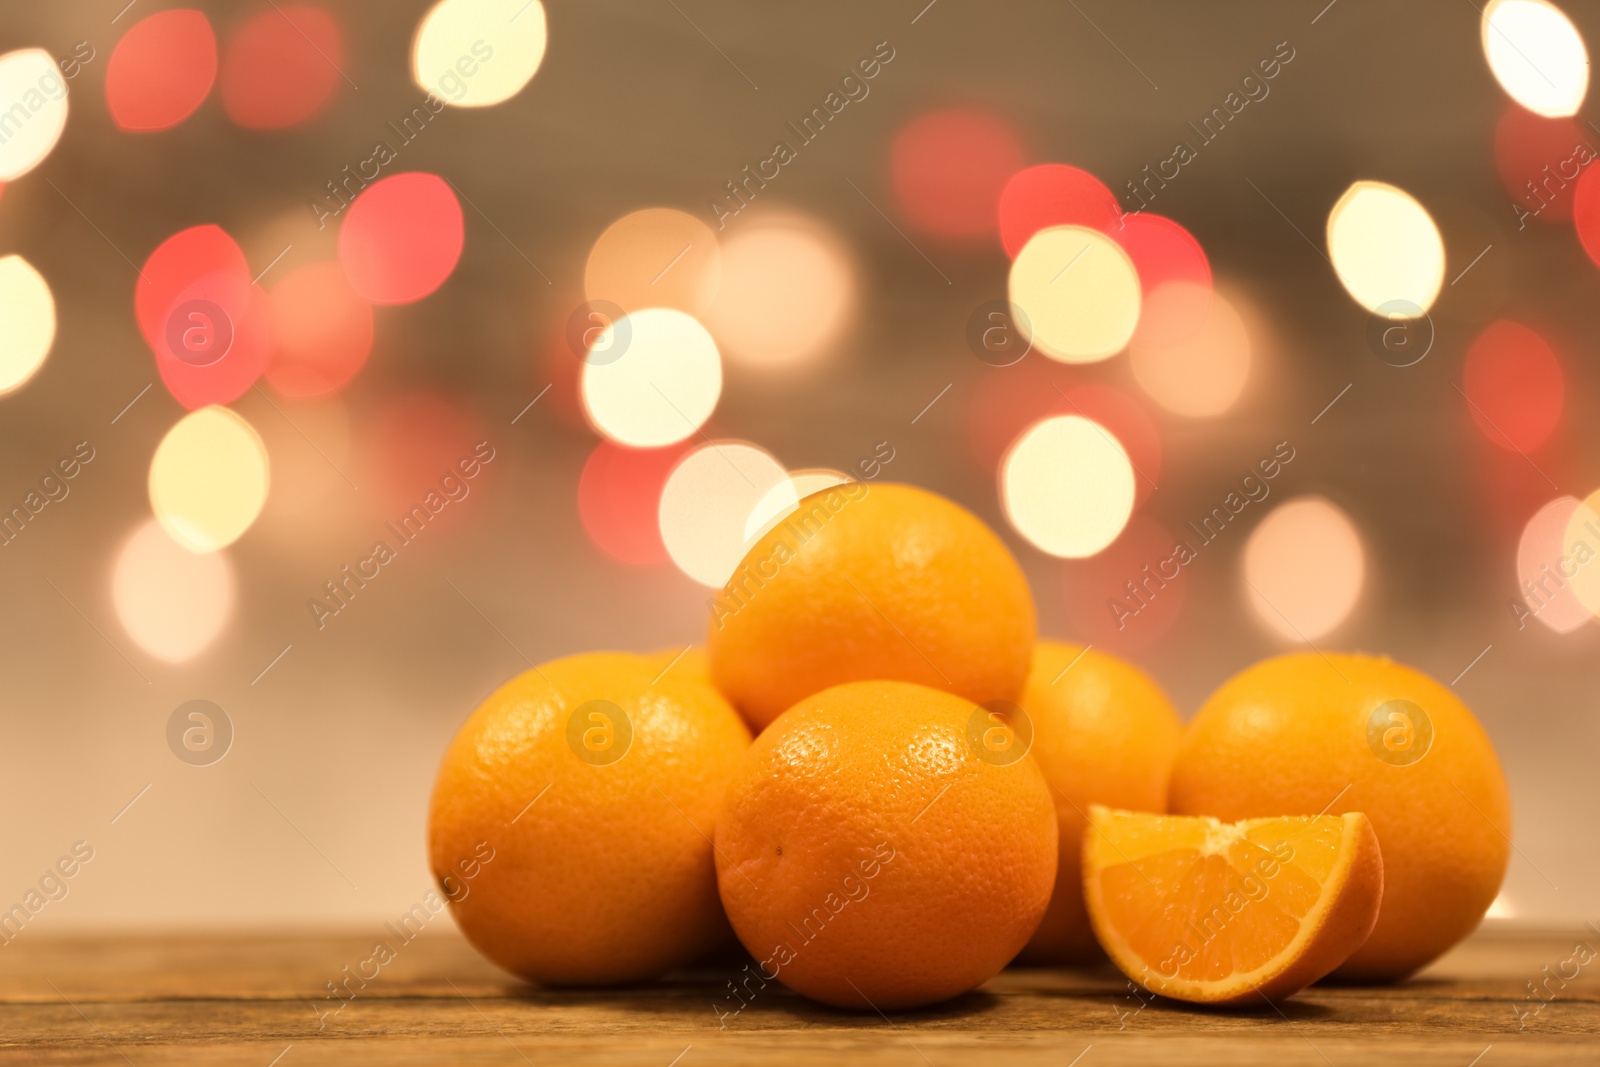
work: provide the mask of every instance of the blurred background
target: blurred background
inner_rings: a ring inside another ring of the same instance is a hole
[[[1557,924],[1600,912],[1595,810],[1600,569],[1576,543],[1600,547],[1593,340],[1600,323],[1600,180],[1584,43],[1600,37],[1595,9],[1529,3],[1042,3],[741,4],[720,0],[229,3],[77,0],[0,11],[0,811],[0,909],[11,907],[78,841],[94,854],[29,930],[381,923],[423,898],[426,795],[447,740],[488,691],[532,662],[596,648],[676,650],[702,639],[709,600],[752,534],[796,496],[849,472],[919,484],[961,501],[1000,531],[1032,579],[1043,632],[1130,656],[1167,686],[1185,716],[1234,671],[1288,648],[1381,651],[1451,684],[1492,734],[1512,785],[1517,849],[1492,919]]]

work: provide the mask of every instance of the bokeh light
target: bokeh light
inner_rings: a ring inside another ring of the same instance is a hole
[[[532,80],[544,57],[547,41],[546,15],[540,0],[440,0],[419,24],[412,50],[412,73],[416,84],[448,105],[471,108],[492,106],[512,98]]]
[[[19,255],[0,256],[0,395],[11,392],[29,381],[44,363],[54,341],[56,329],[55,304],[49,285],[34,267]]]
[[[383,178],[362,191],[347,210],[339,235],[339,260],[354,291],[371,303],[389,305],[410,303],[426,297],[440,287],[458,264],[464,245],[464,216],[452,188],[441,178],[431,173],[409,172]]]
[[[1252,363],[1250,336],[1241,316],[1228,299],[1210,287],[1175,281],[1159,288],[1144,307],[1144,317],[1130,349],[1130,365],[1141,388],[1157,403],[1172,413],[1193,418],[1215,417],[1229,410],[1237,402],[1247,383]]]
[[[1076,363],[1094,362],[1114,355],[1126,346],[1139,320],[1141,301],[1139,278],[1129,255],[1105,233],[1080,226],[1059,226],[1037,232],[1015,258],[1009,276],[1010,301],[1024,313],[1018,320],[1042,353],[1061,362]]]
[[[1118,225],[1108,231],[1131,258],[1137,271],[1143,296],[1147,299],[1159,287],[1169,282],[1183,282],[1206,287],[1212,285],[1212,274],[1208,258],[1199,242],[1180,224],[1168,218],[1148,213],[1124,215]]]
[[[1463,366],[1463,389],[1472,419],[1484,436],[1500,448],[1523,453],[1535,450],[1549,438],[1561,420],[1566,396],[1565,376],[1555,352],[1544,338],[1528,327],[1511,320],[1497,320],[1484,329],[1468,349]]]
[[[1181,616],[1188,589],[1189,562],[1196,557],[1176,551],[1179,539],[1147,515],[1135,515],[1113,545],[1091,558],[1062,562],[1061,586],[1072,635],[1104,650],[1124,653],[1151,647],[1168,634]]]
[[[194,113],[209,95],[218,73],[217,41],[205,13],[191,9],[170,9],[153,14],[132,25],[117,43],[107,64],[105,85],[108,108],[116,125],[125,131],[152,132],[173,128]]]
[[[705,586],[722,587],[732,575],[750,545],[746,533],[753,512],[774,488],[787,485],[789,476],[781,464],[764,450],[744,442],[719,442],[702,445],[685,456],[671,472],[660,496],[659,517],[661,536],[670,558],[686,575]]]
[[[678,442],[697,432],[714,411],[722,389],[721,359],[714,339],[695,318],[673,308],[648,308],[627,315],[603,330],[595,348],[610,351],[617,347],[619,330],[630,336],[617,358],[587,361],[582,368],[581,391],[585,408],[596,430],[620,443],[641,448],[660,447]]]
[[[1123,213],[1114,195],[1101,181],[1082,169],[1064,164],[1046,164],[1027,168],[1014,174],[1002,188],[997,210],[1000,239],[1007,255],[1014,259],[1037,233],[1047,228],[1070,225],[1096,230],[1112,230]]]
[[[689,449],[685,446],[651,449],[632,449],[602,439],[586,461],[577,486],[579,517],[588,536],[603,552],[622,563],[637,567],[665,563],[669,558],[661,537],[660,504],[667,477]]]
[[[253,283],[244,254],[232,237],[215,225],[187,228],[167,239],[148,257],[135,284],[135,311],[140,330],[153,353],[162,380],[175,399],[189,409],[232,402],[249,389],[265,369],[270,353],[270,317],[265,296]]]
[[[174,541],[159,522],[151,519],[138,528],[124,543],[117,555],[112,576],[112,599],[117,617],[130,638],[146,653],[168,663],[181,663],[196,657],[213,642],[231,617],[235,603],[235,578],[233,565],[225,553],[195,554]]]
[[[1596,155],[1590,145],[1592,135],[1576,119],[1542,117],[1514,104],[1507,104],[1495,128],[1494,149],[1496,169],[1506,193],[1512,198],[1512,207],[1518,230],[1525,229],[1530,222],[1559,223],[1573,218],[1576,185]]]
[[[1143,404],[1123,390],[1100,383],[1089,383],[1067,388],[1063,393],[1050,392],[1059,402],[1052,407],[1054,413],[1080,415],[1107,429],[1127,454],[1135,472],[1136,508],[1158,487],[1163,459],[1163,451],[1159,430]]]
[[[791,473],[785,482],[776,485],[756,504],[746,522],[745,535],[747,542],[753,542],[798,509],[799,502],[812,494],[844,483],[849,480],[843,473],[829,469],[810,469]]]
[[[1132,512],[1135,494],[1135,475],[1125,450],[1104,427],[1078,415],[1045,418],[1024,432],[1001,464],[1001,499],[1011,523],[1027,540],[1050,555],[1068,558],[1089,557],[1109,546],[1122,531]]]
[[[1416,317],[1428,311],[1443,285],[1445,254],[1441,233],[1424,207],[1407,193],[1394,186],[1374,181],[1359,181],[1351,185],[1331,209],[1326,227],[1330,259],[1342,284],[1359,305],[1376,314],[1382,307],[1387,317]],[[1401,314],[1395,311],[1396,301],[1415,309],[1415,314]]]
[[[0,142],[0,181],[13,181],[39,165],[57,144],[65,127],[69,110],[67,84],[50,53],[41,48],[25,48],[0,55],[0,101],[6,102],[7,114],[13,116],[4,140]]]
[[[1576,115],[1587,91],[1590,65],[1581,35],[1563,12],[1544,0],[1491,0],[1482,10],[1481,40],[1492,73],[1508,95],[1531,112],[1550,117]]]
[[[1567,521],[1561,542],[1562,550],[1556,561],[1559,565],[1562,556],[1570,558],[1567,569],[1571,571],[1569,588],[1575,598],[1589,614],[1600,618],[1600,514],[1600,490],[1596,490],[1577,506]]]
[[[1516,559],[1516,573],[1521,596],[1536,620],[1558,633],[1570,633],[1594,618],[1578,597],[1572,583],[1600,554],[1600,536],[1580,529],[1581,542],[1567,541],[1569,527],[1582,505],[1575,497],[1562,496],[1541,508],[1527,523],[1520,538]]]
[[[706,313],[715,298],[722,275],[721,253],[716,236],[705,221],[673,208],[646,208],[626,214],[606,228],[593,244],[585,267],[584,290],[589,301],[609,301],[629,312],[651,307],[675,308],[696,315]]]
[[[1583,248],[1591,261],[1600,267],[1600,167],[1588,166],[1584,171],[1574,187],[1572,209],[1574,226]]]
[[[261,438],[244,418],[226,407],[210,406],[185,415],[162,439],[152,459],[147,483],[153,512],[171,538],[194,553],[213,552],[232,543],[251,526],[263,508],[270,484],[268,456]]]
[[[1023,150],[1014,129],[988,112],[970,108],[950,108],[929,112],[911,121],[896,134],[890,152],[891,181],[900,207],[911,224],[922,232],[948,238],[972,238],[995,232],[999,197],[1009,178],[1023,166]]]
[[[220,95],[229,118],[244,128],[274,130],[292,127],[311,119],[329,103],[343,78],[344,49],[341,31],[333,16],[321,8],[305,4],[273,5],[246,22],[234,34],[221,60]]]
[[[265,375],[274,388],[285,396],[305,397],[325,394],[342,388],[362,369],[372,348],[374,327],[372,306],[355,294],[338,262],[313,263],[288,272],[269,294],[274,349]]]
[[[854,281],[848,257],[838,241],[819,226],[799,218],[783,218],[745,224],[721,246],[723,279],[706,322],[730,360],[756,367],[788,366],[817,355],[839,333],[851,310]]]
[[[1334,629],[1350,615],[1362,592],[1366,572],[1365,555],[1357,530],[1345,512],[1323,497],[1309,496],[1289,500],[1271,511],[1252,532],[1243,551],[1244,596],[1257,618],[1275,633],[1291,641],[1314,641]]]

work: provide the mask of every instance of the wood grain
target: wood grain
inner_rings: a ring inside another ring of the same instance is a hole
[[[89,1064],[230,1064],[283,1067],[323,1064],[637,1064],[682,1067],[710,1064],[1015,1064],[1332,1065],[1405,1062],[1413,1067],[1487,1067],[1600,1063],[1600,966],[1591,964],[1570,981],[1549,980],[1545,1006],[1528,998],[1527,982],[1543,982],[1569,959],[1578,940],[1600,941],[1591,932],[1482,932],[1412,981],[1393,988],[1320,987],[1280,1004],[1244,1012],[1199,1011],[1162,1000],[1143,1004],[1112,970],[1012,969],[979,991],[937,1008],[885,1017],[818,1007],[771,983],[734,1015],[727,989],[746,961],[734,956],[650,986],[608,991],[549,991],[517,983],[496,971],[455,934],[427,933],[411,942],[348,1000],[328,999],[327,984],[372,955],[373,935],[324,934],[18,939],[0,950],[0,1063]]]

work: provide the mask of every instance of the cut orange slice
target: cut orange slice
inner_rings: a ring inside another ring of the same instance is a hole
[[[1144,814],[1096,807],[1090,809],[1090,829],[1084,840],[1084,882],[1088,911],[1103,949],[1129,978],[1152,993],[1197,1003],[1240,1004],[1290,996],[1334,970],[1364,942],[1376,922],[1383,890],[1383,866],[1377,839],[1366,815],[1260,818],[1227,825],[1211,818]]]

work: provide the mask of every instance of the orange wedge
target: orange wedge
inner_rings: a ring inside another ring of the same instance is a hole
[[[1364,942],[1376,922],[1383,890],[1383,866],[1378,841],[1366,815],[1261,818],[1226,824],[1211,818],[1144,814],[1097,807],[1090,808],[1090,828],[1084,839],[1084,886],[1089,915],[1103,949],[1130,979],[1152,993],[1196,1003],[1243,1005],[1292,995],[1334,970]]]

